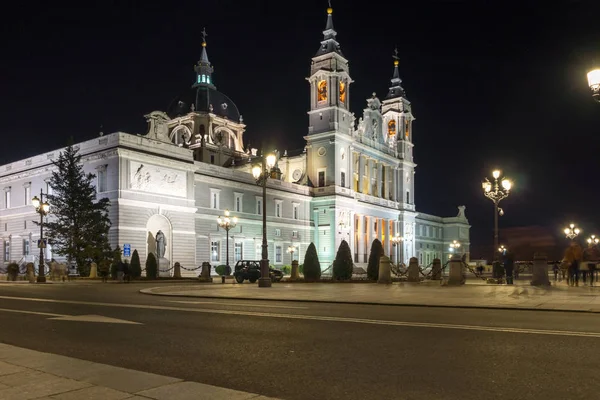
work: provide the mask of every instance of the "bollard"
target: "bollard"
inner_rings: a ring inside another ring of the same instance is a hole
[[[442,278],[442,271],[441,260],[436,258],[433,261],[431,276],[431,280],[441,280]]]
[[[464,268],[460,255],[453,255],[450,262],[450,270],[449,274],[448,285],[461,285],[465,283]]]
[[[533,286],[550,286],[551,284],[548,275],[547,257],[545,253],[534,253],[534,256],[532,270],[532,279],[530,283]]]
[[[292,263],[291,276],[290,280],[295,280],[299,279],[299,264],[297,260],[293,260]]]
[[[388,284],[392,284],[391,275],[391,262],[388,256],[382,255],[379,260],[379,267],[378,274],[379,274],[377,283]]]
[[[408,272],[408,282],[420,282],[420,275],[419,277],[420,272],[418,263],[418,259],[415,257],[411,257],[409,261]]]
[[[98,277],[97,270],[97,264],[94,262],[93,261],[90,265],[90,269],[89,278],[94,279]]]
[[[181,278],[181,266],[179,262],[176,262],[174,265],[174,273],[173,277],[176,278]]]
[[[29,283],[36,283],[36,278],[34,270],[34,264],[30,262],[26,266],[26,272]]]
[[[199,280],[202,282],[212,282],[213,280],[211,276],[211,266],[209,262],[203,262],[202,265],[201,276],[200,274]]]

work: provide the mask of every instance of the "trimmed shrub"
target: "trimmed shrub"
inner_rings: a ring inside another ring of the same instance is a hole
[[[220,276],[222,276],[226,275],[226,271],[227,267],[226,265],[220,265],[215,268],[215,272]]]
[[[113,280],[117,279],[118,266],[121,261],[116,261],[112,263],[110,267],[110,276]]]
[[[375,239],[372,243],[368,260],[367,275],[368,279],[373,280],[377,280],[379,271],[379,263],[380,257],[384,255],[384,250],[381,241]]]
[[[299,264],[298,269],[300,275],[304,275],[304,264]]]
[[[320,279],[321,275],[321,269],[319,260],[315,245],[311,241],[311,243],[307,249],[304,260],[303,269],[303,273],[305,280],[312,281]]]
[[[137,249],[135,249],[132,255],[130,267],[130,272],[131,278],[135,279],[140,277],[142,272],[141,268],[141,264],[139,256]]]
[[[352,278],[353,264],[351,252],[350,248],[348,244],[345,240],[342,240],[339,247],[337,252],[336,257],[333,263],[333,278],[336,280],[348,280]]]
[[[290,275],[291,273],[291,266],[289,265],[284,265],[281,269],[285,276],[286,275]]]
[[[18,264],[13,262],[14,263],[9,263],[7,267],[7,280],[14,281],[16,281],[17,277],[19,273],[19,266]]]
[[[150,279],[156,279],[158,275],[158,265],[156,257],[153,253],[149,253],[148,257],[147,257],[145,266],[146,268],[146,277]]]

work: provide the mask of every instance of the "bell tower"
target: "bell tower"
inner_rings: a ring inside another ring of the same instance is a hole
[[[398,157],[401,161],[400,167],[401,177],[399,181],[399,193],[402,197],[402,202],[406,205],[414,205],[414,177],[416,165],[413,158],[413,148],[412,123],[415,119],[412,113],[411,104],[407,99],[405,90],[401,85],[402,81],[399,76],[399,65],[398,50],[395,49],[393,57],[394,69],[390,87],[387,95],[382,104],[382,114],[387,128],[388,136],[395,138],[389,143],[397,149]]]
[[[336,37],[338,33],[334,30],[332,15],[333,11],[331,4],[327,10],[327,20],[323,39],[316,53],[312,59],[310,75],[307,79],[310,85],[310,102],[308,134],[305,138],[307,142],[307,152],[308,176],[314,187],[324,187],[333,185],[350,187],[350,178],[339,170],[347,163],[354,122],[354,118],[349,108],[350,84],[353,82],[349,74],[348,60],[344,56]]]

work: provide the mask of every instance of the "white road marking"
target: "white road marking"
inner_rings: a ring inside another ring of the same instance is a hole
[[[600,332],[569,331],[563,330],[550,330],[519,328],[509,328],[486,326],[433,323],[426,323],[402,321],[374,320],[368,319],[305,315],[283,314],[267,313],[248,311],[208,309],[161,306],[110,303],[66,300],[1,296],[0,299],[27,301],[48,303],[71,304],[123,308],[161,310],[198,313],[211,314],[238,315],[260,317],[305,320],[353,323],[377,325],[425,328],[451,329],[477,331],[484,331],[506,333],[533,334],[545,335],[600,338]]]
[[[309,309],[309,307],[296,306],[292,306],[274,305],[266,304],[254,305],[246,303],[235,303],[223,302],[201,301],[177,301],[169,300],[168,302],[174,303],[189,304],[212,304],[219,305],[238,306],[268,308],[274,308],[297,309]]]
[[[99,315],[83,315],[77,316],[60,314],[43,312],[37,312],[25,310],[8,309],[0,308],[0,311],[17,313],[39,315],[51,317],[47,319],[67,321],[92,322],[109,323],[132,324],[137,324],[141,325],[141,323],[119,319],[112,318]]]

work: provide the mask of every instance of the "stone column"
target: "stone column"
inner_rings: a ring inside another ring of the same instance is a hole
[[[339,245],[344,238],[345,240],[345,233],[344,228],[340,228],[340,211],[334,209],[329,210],[334,212],[333,225],[332,227],[330,221],[330,229],[332,229],[331,241],[332,251],[332,261],[334,260],[338,249]]]
[[[534,256],[532,270],[532,275],[531,286],[550,286],[551,284],[548,277],[548,270],[547,257],[545,253],[534,253]]]
[[[411,257],[409,262],[408,271],[408,282],[419,282],[420,280],[420,275],[419,270],[418,259],[415,257]]]
[[[376,172],[376,188],[377,194],[376,192],[376,197],[382,198],[382,191],[383,181],[382,183],[383,175],[383,165],[381,162],[377,162],[376,167],[377,167]]]
[[[313,238],[313,242],[316,248],[317,252],[318,255],[319,251],[319,213],[318,209],[314,209],[313,212],[314,233]]]
[[[392,194],[392,199],[395,203],[397,200],[397,184],[398,174],[398,170],[395,166],[391,168],[392,176],[392,185],[390,189]]]
[[[364,172],[365,160],[362,154],[358,153],[359,161],[358,182],[358,192],[363,193],[365,192],[364,187],[364,178],[363,176]]]
[[[349,223],[349,245],[351,252],[352,258],[353,263],[354,261],[355,247],[355,212],[353,209],[351,212],[350,210]]]
[[[372,177],[372,160],[367,158],[366,163],[366,176],[365,183],[367,186],[365,193],[372,196],[372,187],[371,183]]]
[[[362,263],[364,259],[364,215],[360,214],[358,216],[358,220],[357,233],[358,231],[357,239],[358,243],[356,244],[357,248],[357,257],[358,257],[356,262],[360,262]]]
[[[460,256],[456,254],[452,256],[449,267],[450,269],[448,283],[448,285],[461,285],[465,283],[464,268]]]
[[[390,250],[390,238],[391,232],[389,228],[389,220],[385,219],[381,220],[384,225],[384,231],[383,229],[384,237],[383,247],[384,249],[384,254],[389,255],[387,256],[391,255]]]

